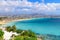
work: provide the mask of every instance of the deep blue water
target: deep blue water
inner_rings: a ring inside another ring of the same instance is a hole
[[[30,30],[34,31],[35,33],[46,34],[47,34],[60,35],[60,18],[38,18],[30,20],[19,21],[8,23],[8,25],[16,25],[17,29]]]

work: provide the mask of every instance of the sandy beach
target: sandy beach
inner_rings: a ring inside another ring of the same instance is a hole
[[[32,18],[28,18],[24,19],[16,19],[12,20],[14,19],[10,20],[8,19],[1,21],[0,20],[0,25],[2,25],[6,24],[10,22],[19,21],[30,20],[34,19]]]
[[[2,24],[6,24],[8,22],[4,21],[0,21],[1,26]]]

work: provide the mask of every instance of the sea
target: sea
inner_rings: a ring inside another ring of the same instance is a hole
[[[36,33],[41,34],[49,34],[56,35],[60,35],[60,18],[34,18],[29,20],[17,21],[12,22],[5,24],[8,26],[16,25],[17,30],[18,29],[27,30],[31,30]]]

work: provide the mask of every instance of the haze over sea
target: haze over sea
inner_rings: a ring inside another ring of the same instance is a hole
[[[17,29],[30,30],[31,30],[36,33],[43,34],[49,34],[56,35],[60,35],[60,18],[37,18],[29,20],[19,21],[11,22],[6,25],[16,25]]]

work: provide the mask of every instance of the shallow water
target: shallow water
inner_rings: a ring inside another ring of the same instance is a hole
[[[17,29],[30,30],[34,31],[35,33],[46,34],[47,34],[60,35],[60,18],[38,18],[30,20],[20,21],[13,22],[6,24],[9,25],[16,25]]]

